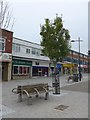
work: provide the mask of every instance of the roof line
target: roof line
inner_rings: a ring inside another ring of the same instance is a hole
[[[39,45],[40,45],[40,44],[33,42],[31,42],[27,40],[15,37],[12,37],[21,41],[23,41],[34,44]]]

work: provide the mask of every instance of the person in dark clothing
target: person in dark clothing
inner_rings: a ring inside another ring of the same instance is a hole
[[[82,73],[80,73],[79,78],[80,82],[82,78]]]

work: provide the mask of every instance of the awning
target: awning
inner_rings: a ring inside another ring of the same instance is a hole
[[[88,65],[80,65],[81,68],[88,68]],[[79,68],[79,65],[78,66]]]
[[[88,65],[83,65],[83,68],[88,68]]]
[[[69,67],[67,68],[74,67],[74,64],[70,63],[65,63],[64,62],[63,67]]]

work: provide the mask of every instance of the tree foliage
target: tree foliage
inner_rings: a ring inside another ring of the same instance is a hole
[[[60,61],[65,57],[66,57],[69,52],[70,48],[70,39],[69,30],[64,28],[63,25],[62,17],[58,17],[58,15],[56,15],[56,17],[53,21],[53,22],[48,19],[49,18],[45,19],[45,23],[41,26],[40,32],[41,38],[42,39],[41,42],[41,46],[43,46],[42,53],[50,58],[51,61],[56,64],[56,63]]]

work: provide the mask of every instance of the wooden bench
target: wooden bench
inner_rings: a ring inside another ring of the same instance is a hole
[[[12,92],[17,94],[18,100],[20,102],[21,102],[24,95],[26,95],[28,98],[28,104],[32,104],[31,99],[33,96],[39,97],[41,93],[45,93],[45,100],[47,100],[49,95],[49,92],[48,83],[41,83],[37,84],[27,85],[20,86],[22,85],[17,86],[17,88],[13,88],[12,91]]]

